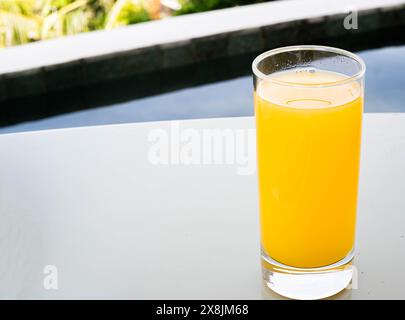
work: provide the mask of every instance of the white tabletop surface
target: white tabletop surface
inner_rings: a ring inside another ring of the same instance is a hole
[[[260,273],[256,174],[238,175],[238,164],[184,165],[155,165],[150,162],[148,156],[152,142],[147,139],[152,129],[170,130],[170,122],[149,123],[92,127],[0,135],[0,298],[78,299],[93,298],[134,299],[279,299],[276,295],[263,288]],[[357,289],[346,290],[336,299],[405,299],[405,127],[405,114],[365,114],[364,119],[359,204],[356,265],[358,272]],[[178,121],[181,129],[225,128],[246,130],[255,126],[252,118],[229,118],[225,119]],[[57,267],[57,289],[46,289],[44,269],[48,265]]]

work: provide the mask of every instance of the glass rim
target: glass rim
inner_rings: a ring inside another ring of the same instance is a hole
[[[274,83],[280,85],[292,87],[303,87],[307,88],[316,87],[331,87],[346,84],[356,80],[361,79],[364,75],[366,70],[366,66],[362,58],[361,59],[358,55],[346,50],[338,48],[326,46],[316,45],[296,45],[292,46],[287,46],[274,49],[265,52],[257,56],[253,61],[252,65],[253,75],[262,80],[266,80]],[[344,56],[348,57],[352,59],[359,64],[360,70],[353,75],[341,80],[330,82],[316,84],[312,84],[298,83],[279,80],[276,79],[270,75],[268,75],[259,70],[257,66],[260,62],[269,57],[281,53],[291,51],[301,51],[306,50],[329,52],[335,53]]]

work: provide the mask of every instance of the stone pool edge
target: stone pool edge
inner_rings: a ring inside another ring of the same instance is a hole
[[[245,55],[263,51],[286,44],[291,40],[299,39],[302,43],[324,38],[342,37],[349,35],[371,32],[379,29],[405,25],[405,0],[378,0],[371,2],[367,0],[343,0],[330,3],[320,0],[285,0],[170,18],[165,20],[144,23],[110,31],[93,32],[65,38],[41,42],[0,50],[0,102],[20,98],[57,92],[61,90],[83,87],[117,79],[178,69],[188,65]],[[358,12],[358,29],[346,30],[343,25],[343,20],[354,7]],[[308,9],[317,7],[317,12],[313,13]]]

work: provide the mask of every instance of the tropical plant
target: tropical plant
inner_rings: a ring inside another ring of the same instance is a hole
[[[126,0],[118,0],[112,7],[107,16],[105,26],[107,30],[120,26],[127,25],[150,20],[150,16],[146,10],[142,1]]]
[[[77,34],[83,32],[102,29],[110,29],[124,25],[150,20],[148,13],[144,7],[144,1],[140,0],[0,0],[0,47],[5,47],[39,40]]]
[[[264,2],[272,0],[180,0],[181,5],[181,9],[174,14],[179,15],[193,13],[219,9],[236,6]]]
[[[160,18],[160,11],[164,1],[158,0],[0,0],[0,48],[31,42],[44,39],[48,39],[90,31],[104,29],[109,30],[117,27]],[[177,15],[247,4],[266,1],[267,0],[176,0],[181,8],[171,13]]]

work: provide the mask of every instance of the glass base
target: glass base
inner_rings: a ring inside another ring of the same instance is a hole
[[[326,298],[334,295],[346,288],[351,283],[354,268],[353,261],[354,252],[352,251],[343,259],[338,262],[331,265],[319,268],[297,268],[284,265],[270,258],[262,252],[262,272],[264,281],[269,288],[278,294],[288,298],[303,300],[310,300]]]

